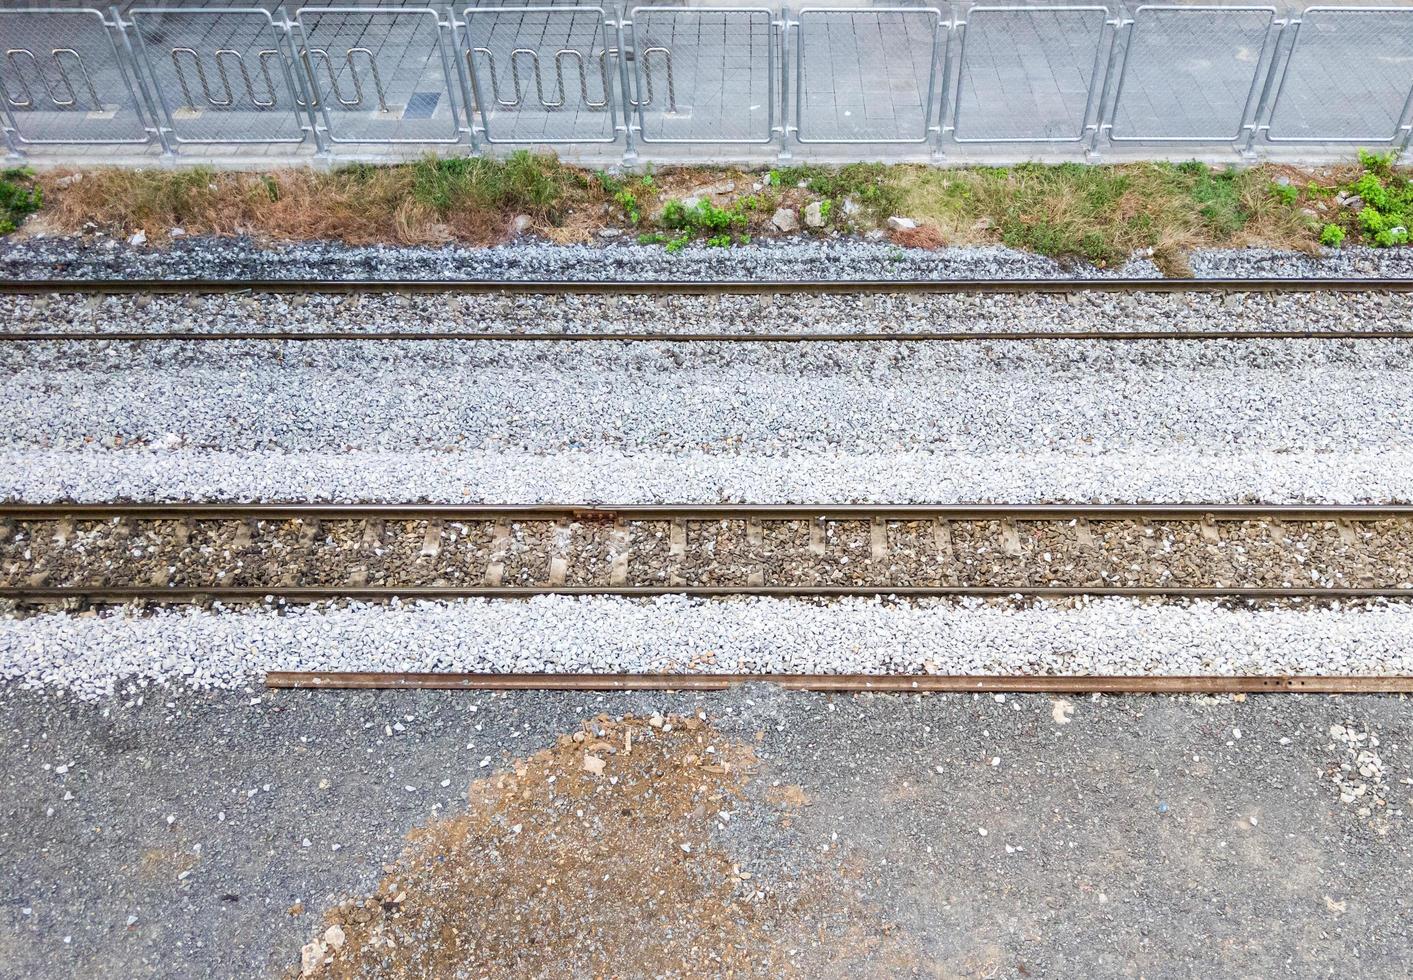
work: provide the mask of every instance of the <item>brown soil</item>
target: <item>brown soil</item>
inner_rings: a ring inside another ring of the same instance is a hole
[[[702,717],[611,718],[602,714],[552,747],[515,764],[512,770],[471,784],[467,812],[418,828],[373,895],[332,908],[305,953],[303,973],[331,978],[591,976],[713,977],[918,975],[923,961],[907,940],[856,898],[835,850],[822,860],[800,853],[788,866],[810,868],[796,877],[751,868],[730,850],[731,835],[783,819],[778,808],[753,800],[746,786],[756,763],[750,746],[726,740]],[[780,803],[797,803],[798,796],[787,793]]]

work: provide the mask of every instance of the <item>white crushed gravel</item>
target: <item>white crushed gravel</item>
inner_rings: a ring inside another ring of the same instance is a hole
[[[26,685],[62,688],[96,699],[132,682],[227,688],[256,683],[267,670],[531,672],[677,672],[1031,674],[1330,674],[1397,675],[1413,673],[1413,604],[1380,602],[1342,607],[1231,607],[1204,601],[1163,603],[1114,598],[1022,605],[1005,601],[845,599],[825,602],[768,598],[695,599],[543,596],[527,600],[471,600],[379,605],[162,611],[138,615],[124,610],[95,617],[56,613],[0,620],[0,677]]]
[[[751,246],[727,249],[692,246],[673,256],[660,245],[557,245],[529,240],[492,248],[357,246],[317,242],[265,246],[246,239],[185,238],[165,247],[133,246],[110,239],[31,236],[0,241],[0,276],[15,278],[364,278],[637,280],[654,279],[824,279],[1162,277],[1151,259],[1138,257],[1119,267],[1103,270],[1081,263],[1067,263],[999,246],[910,249],[852,238],[756,240]],[[1413,249],[1339,248],[1315,257],[1286,251],[1254,248],[1198,251],[1189,260],[1197,277],[1413,276]]]
[[[1038,450],[989,454],[906,452],[866,454],[833,451],[742,454],[624,452],[616,449],[554,453],[405,451],[317,452],[166,450],[0,451],[0,498],[26,502],[124,500],[383,502],[640,504],[651,503],[1039,503],[1043,502],[1264,503],[1352,504],[1413,502],[1413,450],[1376,447],[1361,451],[1280,450],[1207,453],[1156,448],[1088,455]]]
[[[1399,501],[1413,499],[1413,348],[1402,341],[1010,341],[919,345],[896,342],[786,344],[473,342],[39,343],[0,348],[8,395],[0,404],[0,498],[41,501],[65,498],[367,500],[521,503],[552,501],[666,502],[1207,501]]]
[[[773,295],[735,294],[528,293],[255,294],[0,294],[0,334],[26,332],[71,333],[368,332],[567,334],[589,336],[610,333],[681,335],[724,333],[736,335],[887,333],[891,334],[1098,331],[1260,331],[1289,330],[1370,332],[1408,329],[1413,322],[1413,292],[1136,292],[911,294],[885,291],[854,294],[798,293],[786,286]]]

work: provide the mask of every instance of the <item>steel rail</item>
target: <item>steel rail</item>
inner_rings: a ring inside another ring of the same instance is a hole
[[[726,674],[519,674],[308,672],[275,671],[265,675],[265,685],[273,689],[335,690],[373,690],[396,689],[502,691],[517,690],[614,691],[721,691],[745,684],[771,684],[792,691],[855,693],[1099,693],[1168,694],[1193,693],[1308,693],[1312,694],[1413,693],[1413,676],[1299,676],[1293,675],[1199,676],[875,675]]]
[[[721,504],[703,505],[561,504],[503,505],[439,503],[354,504],[308,503],[7,503],[0,503],[0,519],[49,520],[68,518],[79,520],[137,519],[154,520],[216,519],[280,519],[311,518],[333,520],[384,519],[503,519],[513,521],[625,521],[742,519],[787,520],[813,519],[858,520],[881,518],[918,521],[922,519],[1048,521],[1069,519],[1106,520],[1192,520],[1243,521],[1263,518],[1295,522],[1351,520],[1369,521],[1413,517],[1413,504],[1359,504],[1337,505],[1281,504],[1082,504],[1078,503],[907,505],[879,504]]]
[[[0,280],[0,295],[49,295],[67,293],[126,294],[350,293],[575,294],[731,294],[754,295],[781,293],[838,294],[883,293],[955,294],[960,293],[1016,294],[1098,292],[1237,292],[1241,293],[1360,292],[1413,292],[1413,278],[1283,278],[1166,278],[904,279],[712,280],[690,281],[678,280],[548,280],[464,279],[430,280],[384,279],[123,279],[30,278]]]
[[[864,332],[724,333],[577,332],[369,331],[268,331],[176,332],[152,331],[0,332],[0,342],[279,342],[352,341],[390,342],[467,341],[508,342],[578,342],[733,343],[1022,342],[1074,340],[1127,342],[1142,341],[1357,340],[1413,340],[1413,329],[1365,330],[1145,330],[972,331]]]
[[[1136,587],[1106,586],[731,586],[727,585],[599,586],[548,585],[544,586],[194,586],[188,587],[79,585],[75,586],[0,586],[0,599],[28,603],[41,603],[77,599],[99,604],[145,603],[150,604],[220,602],[253,603],[276,599],[294,603],[315,603],[333,601],[442,600],[476,598],[520,599],[551,595],[645,598],[667,596],[718,598],[737,596],[816,598],[870,597],[925,598],[1026,598],[1117,597],[1168,599],[1297,600],[1413,599],[1413,587],[1196,587],[1174,586]]]

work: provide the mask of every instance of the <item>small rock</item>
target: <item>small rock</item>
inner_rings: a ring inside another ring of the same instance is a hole
[[[894,231],[910,230],[917,228],[917,222],[911,218],[895,215],[888,218],[886,223],[888,228]]]
[[[881,240],[886,237],[886,233],[880,229],[872,229],[867,231],[864,236],[866,240],[875,241]]]
[[[533,220],[529,215],[519,214],[512,220],[511,228],[514,235],[522,235],[528,232],[534,224]]]
[[[822,202],[815,201],[809,204],[804,211],[804,221],[807,226],[811,228],[820,228],[824,227],[826,220],[823,211]]]
[[[345,934],[341,927],[336,924],[330,926],[325,932],[323,938],[323,942],[330,948],[337,951],[344,945],[345,939]]]
[[[139,230],[129,237],[128,244],[134,246],[141,246],[146,244],[147,238],[145,231]]]
[[[729,194],[734,192],[736,188],[735,182],[730,180],[725,180],[717,183],[706,189],[706,193],[716,196]]]
[[[602,775],[605,767],[605,760],[595,756],[585,753],[583,760],[583,768],[590,773],[594,775]]]
[[[857,214],[862,210],[861,206],[850,197],[846,197],[842,203],[842,210],[845,215],[850,216]]]
[[[301,974],[307,976],[317,972],[321,966],[324,953],[324,947],[319,941],[313,941],[303,946],[301,950]]]
[[[185,237],[186,233],[185,229],[181,227],[174,227],[169,230],[168,235],[172,238],[176,238]]]
[[[1352,195],[1342,202],[1343,206],[1352,210],[1362,210],[1364,203],[1363,198],[1357,195]]]
[[[690,210],[697,208],[701,202],[701,197],[694,195],[681,199],[680,203],[685,209]]]
[[[773,226],[778,230],[785,233],[793,232],[799,229],[799,222],[795,211],[787,208],[780,208],[773,215],[771,221]]]
[[[1290,186],[1292,182],[1290,178],[1284,175],[1280,175],[1274,178],[1274,183],[1280,186]]]
[[[607,228],[599,231],[599,236],[602,238],[615,238],[621,236],[623,232],[619,229]]]

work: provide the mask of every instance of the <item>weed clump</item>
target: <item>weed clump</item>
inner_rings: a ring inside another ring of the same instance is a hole
[[[35,184],[33,171],[26,168],[8,168],[0,172],[0,234],[12,233],[25,218],[39,210],[43,200],[42,190]]]

